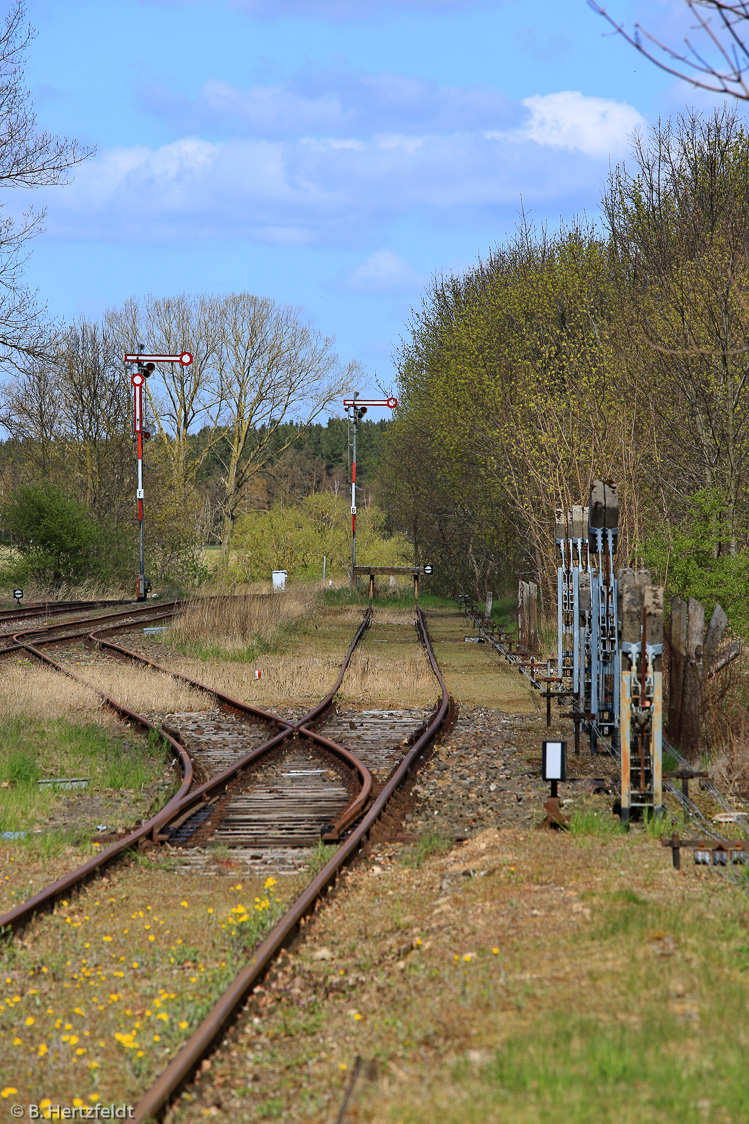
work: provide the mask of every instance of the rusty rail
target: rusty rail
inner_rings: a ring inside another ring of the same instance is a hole
[[[372,778],[366,766],[345,748],[307,728],[330,704],[339,687],[354,651],[371,620],[369,608],[350,646],[335,684],[329,693],[296,723],[288,723],[281,717],[245,703],[102,638],[100,632],[132,627],[129,621],[87,633],[91,641],[209,693],[233,709],[281,727],[279,733],[257,746],[224,771],[197,788],[192,790],[193,771],[191,759],[186,749],[172,734],[159,730],[142,715],[123,706],[33,644],[19,640],[19,646],[36,658],[99,694],[111,709],[142,729],[158,731],[169,744],[183,771],[183,780],[177,793],[151,819],[74,870],[65,875],[0,917],[0,930],[7,928],[15,932],[32,920],[36,913],[48,908],[59,898],[135,846],[150,837],[154,839],[175,819],[222,792],[234,776],[271,751],[296,732],[315,741],[334,753],[360,775],[361,790],[331,826],[336,833],[358,815],[371,794]],[[38,637],[37,643],[63,642],[71,637]],[[30,633],[16,633],[19,638]]]
[[[364,842],[392,795],[405,779],[421,753],[443,723],[449,704],[447,689],[433,653],[423,613],[417,608],[417,626],[442,694],[440,705],[420,737],[416,740],[356,828],[344,840],[334,855],[255,950],[249,963],[238,975],[190,1037],[167,1068],[136,1105],[134,1112],[134,1124],[142,1124],[161,1115],[179,1090],[190,1080],[204,1057],[212,1051],[226,1028],[279,951],[287,943],[301,920],[346,863],[351,860]]]

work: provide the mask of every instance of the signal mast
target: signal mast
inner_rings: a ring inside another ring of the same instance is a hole
[[[124,362],[131,375],[131,381],[134,391],[134,434],[137,444],[137,489],[136,494],[138,509],[139,535],[139,573],[136,585],[136,597],[138,601],[145,600],[151,588],[151,581],[145,575],[144,506],[143,456],[143,441],[150,438],[150,433],[143,428],[144,415],[143,406],[143,389],[145,382],[154,371],[156,363],[179,363],[183,366],[189,366],[193,360],[192,353],[184,352],[178,355],[154,354],[144,354],[143,345],[139,344],[138,353],[124,355]]]
[[[351,495],[352,537],[352,585],[355,584],[356,550],[356,449],[357,423],[366,413],[368,407],[386,407],[392,410],[399,404],[394,396],[386,399],[361,399],[358,392],[354,392],[352,398],[343,400],[343,404],[350,421],[353,426],[353,443]]]

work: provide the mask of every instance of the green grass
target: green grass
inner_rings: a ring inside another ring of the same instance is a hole
[[[619,818],[614,816],[607,809],[601,810],[588,804],[584,804],[575,808],[570,817],[569,829],[572,834],[578,836],[611,836],[623,834],[625,830]]]
[[[316,848],[312,851],[308,860],[308,867],[312,875],[319,873],[333,856],[337,850],[337,846],[332,844],[326,844],[320,839],[317,844]]]
[[[437,829],[430,829],[419,837],[413,847],[402,855],[401,861],[404,866],[418,869],[429,856],[446,853],[453,845],[453,841]]]
[[[437,1102],[440,1124],[537,1124],[610,1124],[621,1119],[667,1124],[701,1124],[706,1120],[738,1124],[749,1119],[749,1081],[746,1074],[746,1011],[749,951],[738,909],[717,914],[705,899],[688,911],[648,900],[628,889],[597,895],[596,923],[589,937],[592,956],[612,942],[625,968],[619,977],[600,973],[601,996],[588,995],[583,1007],[539,1011],[522,1031],[512,1033],[477,1066],[464,1058],[452,1065],[423,1102],[411,1095],[392,1118],[407,1124],[423,1124],[434,1119]]]
[[[147,784],[162,780],[167,759],[165,742],[153,732],[147,740],[135,736],[119,737],[93,724],[77,725],[64,720],[43,723],[17,717],[0,723],[0,781],[2,797],[0,808],[0,831],[24,831],[36,828],[65,804],[75,805],[76,798],[142,791]],[[80,834],[55,828],[45,833],[50,838],[42,845],[37,832],[28,841],[49,849],[52,854],[78,839]],[[85,789],[68,790],[51,786],[39,787],[37,781],[45,778],[86,778],[89,783]]]

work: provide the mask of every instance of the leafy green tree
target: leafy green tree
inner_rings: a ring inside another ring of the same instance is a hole
[[[686,599],[692,596],[703,604],[707,620],[718,602],[730,614],[731,626],[745,636],[749,636],[749,553],[733,553],[725,547],[730,538],[731,516],[730,502],[726,494],[716,489],[702,489],[690,498],[685,518],[675,526],[668,535],[662,530],[653,532],[643,546],[643,560],[665,585],[667,604],[674,595]]]
[[[232,546],[236,557],[231,574],[239,580],[269,579],[273,569],[286,569],[293,578],[318,578],[322,576],[323,556],[327,558],[326,572],[330,577],[351,575],[351,542],[350,509],[348,499],[329,492],[306,497],[299,505],[276,505],[268,511],[252,513],[239,519]],[[391,536],[386,533],[386,517],[381,509],[371,505],[359,508],[357,519],[357,554],[366,564],[379,565],[406,564],[412,556],[411,548],[402,534]]]
[[[19,573],[52,588],[67,584],[77,584],[88,579],[108,580],[121,577],[132,563],[129,550],[117,534],[98,523],[85,506],[53,484],[26,484],[13,493],[2,509],[2,528],[22,557]]]

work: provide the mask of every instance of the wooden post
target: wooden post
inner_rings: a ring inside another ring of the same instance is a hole
[[[485,612],[485,616],[487,619],[491,618],[491,614],[493,601],[493,592],[486,592]]]
[[[528,583],[529,606],[529,614],[528,629],[529,635],[528,642],[528,646],[531,651],[536,651],[538,647],[538,587],[535,582]]]
[[[677,744],[681,744],[682,720],[682,703],[687,630],[687,604],[678,597],[673,597],[671,608],[671,619],[669,665],[669,697],[668,720],[669,737]]]
[[[369,578],[369,599],[372,600],[374,596],[375,581],[375,577],[373,573],[370,573]]]
[[[526,583],[521,580],[518,587],[517,613],[518,617],[518,640],[521,645],[525,645],[527,641],[526,593]]]
[[[705,675],[704,664],[704,608],[695,598],[689,598],[686,643],[686,657],[683,676],[681,716],[681,746],[687,757],[694,758],[700,749],[700,723]]]
[[[415,600],[418,600],[418,574],[414,574],[414,596]]]

